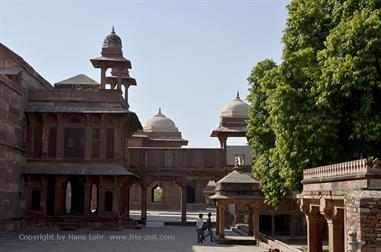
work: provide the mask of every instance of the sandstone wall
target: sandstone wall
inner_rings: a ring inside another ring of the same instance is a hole
[[[26,135],[27,121],[24,112],[28,99],[28,94],[29,90],[48,90],[52,86],[44,79],[28,64],[20,57],[2,44],[0,42],[0,232],[12,230],[21,226],[25,206],[24,197],[24,189],[22,175],[22,170],[26,162]]]
[[[20,86],[16,83],[8,79],[4,76],[0,74],[0,232],[14,229],[20,226],[24,201],[22,200],[21,181],[21,174],[22,168],[25,164],[25,143],[24,139],[25,125],[24,110],[25,98],[20,91]]]
[[[366,252],[377,252],[381,251],[381,191],[360,190],[349,193],[345,198],[345,239],[347,251]]]

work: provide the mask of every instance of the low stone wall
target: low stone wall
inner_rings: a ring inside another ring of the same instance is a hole
[[[381,191],[360,190],[356,190],[345,196],[345,245],[348,252],[376,252],[381,251]]]

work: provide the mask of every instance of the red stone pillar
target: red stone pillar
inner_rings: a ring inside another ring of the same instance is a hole
[[[100,159],[105,159],[106,157],[106,148],[107,142],[106,132],[107,128],[106,121],[106,117],[105,115],[101,115],[101,119],[100,136]]]
[[[117,81],[116,88],[117,90],[121,90],[122,80],[122,72],[121,67],[117,67]]]
[[[144,222],[147,220],[147,185],[145,183],[141,183],[141,221]]]
[[[100,182],[98,186],[98,197],[97,214],[99,216],[103,216],[105,211],[104,210],[105,203],[104,202],[105,197],[104,197],[105,192],[103,184],[102,186],[102,181]]]
[[[223,240],[224,238],[225,240],[224,228],[225,222],[224,218],[225,220],[225,206],[219,206],[219,239]]]
[[[311,212],[306,216],[307,224],[307,240],[308,252],[322,252],[322,229],[320,221],[321,218],[320,215],[313,212]]]
[[[220,135],[218,138],[220,143],[220,147],[223,149],[224,149],[226,148],[227,138],[225,135]]]
[[[113,204],[112,211],[118,216],[120,216],[119,206],[120,196],[120,184],[115,182],[113,188]]]
[[[127,104],[127,109],[129,109],[130,105],[129,107],[128,94],[129,85],[127,84],[123,85],[125,86],[125,93],[124,91],[125,96],[125,100]]]
[[[216,235],[219,235],[220,226],[219,225],[220,214],[219,210],[219,206],[216,206]]]
[[[54,211],[55,215],[62,215],[64,212],[64,204],[65,200],[64,189],[64,181],[61,179],[56,179],[55,186],[55,204]]]
[[[343,215],[344,210],[339,208],[329,207],[330,208],[325,208],[322,213],[325,218],[327,221],[328,230],[329,250],[331,252],[343,252],[344,250],[344,213]]]
[[[47,203],[46,205],[47,191],[48,182],[47,180],[43,175],[41,178],[41,185],[40,196],[41,194],[40,201],[40,210],[42,214],[46,215]]]
[[[89,216],[91,212],[90,206],[91,202],[91,183],[88,179],[84,184],[84,216]]]
[[[187,186],[185,185],[181,185],[181,221],[182,223],[186,223],[187,219],[186,217],[187,211]]]
[[[252,205],[248,205],[248,236],[253,236],[254,234],[254,226],[253,213],[254,215],[253,207]]]
[[[101,69],[101,89],[105,89],[106,79],[106,71],[108,69],[104,66],[102,66]]]
[[[41,151],[41,157],[42,159],[46,159],[48,156],[48,152],[49,134],[49,128],[47,122],[47,116],[48,115],[44,114],[42,116],[42,134]]]
[[[259,206],[257,206],[255,207],[254,216],[254,237],[257,241],[258,240],[260,239],[259,224],[260,209]]]
[[[57,134],[56,153],[56,159],[63,159],[64,153],[64,131],[62,115],[58,114],[60,115],[57,115]]]
[[[25,199],[26,203],[25,210],[26,213],[32,209],[32,189],[30,185],[30,183],[27,179],[25,186],[25,195],[26,201]]]
[[[92,134],[91,119],[91,115],[86,115],[86,120],[85,125],[86,123],[85,132],[85,159],[87,160],[91,159],[92,152],[91,154],[92,148]]]
[[[130,187],[132,186],[128,185],[126,188],[125,201],[125,210],[126,218],[129,219],[130,217],[130,195],[129,197],[130,193]]]

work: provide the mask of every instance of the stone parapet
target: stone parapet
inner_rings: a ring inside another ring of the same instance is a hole
[[[349,190],[370,189],[381,189],[381,169],[380,169],[377,161],[371,167],[366,159],[360,159],[362,160],[357,160],[324,166],[304,170],[303,182],[303,194],[312,194],[315,192],[322,194],[328,193],[338,195],[345,195]]]

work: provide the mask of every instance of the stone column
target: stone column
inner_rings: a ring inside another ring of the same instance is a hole
[[[41,150],[41,157],[42,159],[46,159],[48,156],[48,152],[49,134],[49,128],[47,124],[47,115],[44,113],[42,116],[42,133]]]
[[[275,237],[275,215],[271,215],[271,236],[274,237]]]
[[[101,89],[105,89],[106,79],[105,77],[107,68],[104,66],[102,66],[101,69]]]
[[[106,147],[107,143],[106,132],[106,117],[105,115],[101,115],[101,119],[100,136],[100,159],[105,159],[106,155]]]
[[[130,198],[129,196],[130,192],[130,186],[129,184],[126,188],[125,201],[125,210],[126,218],[129,219],[130,219],[130,202],[129,204]]]
[[[46,215],[48,213],[46,212],[47,206],[46,202],[47,196],[47,189],[48,183],[47,179],[43,176],[41,178],[41,185],[40,196],[41,194],[40,201],[40,210],[42,214]]]
[[[306,217],[307,223],[307,240],[308,252],[322,252],[322,227],[320,221],[321,217],[316,209],[318,209],[318,207],[310,207],[311,209]]]
[[[123,141],[122,143],[123,138],[120,136],[124,135],[122,133],[122,127],[118,127],[120,126],[113,128],[115,129],[114,140],[114,159],[121,159],[122,157],[122,148],[121,150],[122,145]]]
[[[121,90],[122,80],[122,71],[121,67],[117,67],[117,81],[116,88],[117,90]]]
[[[120,184],[118,183],[114,183],[113,192],[113,206],[112,211],[118,215],[119,216],[119,202],[120,196],[119,198],[120,192]]]
[[[58,159],[62,160],[64,155],[64,131],[63,120],[62,115],[58,114],[57,117],[57,136],[56,155],[56,159]]]
[[[220,147],[223,149],[224,149],[226,148],[227,138],[228,137],[220,135],[218,138],[220,143]]]
[[[124,87],[125,85],[125,98],[127,105],[127,109],[129,109],[130,105],[129,107],[128,94],[129,84],[125,84]]]
[[[254,237],[257,241],[258,240],[260,239],[259,224],[260,208],[259,206],[255,206],[254,217]]]
[[[329,250],[331,252],[343,252],[344,250],[344,213],[343,215],[344,210],[339,208],[329,207],[331,208],[325,208],[322,213],[322,214],[325,218],[327,221],[328,230]]]
[[[55,184],[55,198],[54,196],[55,204],[54,211],[55,215],[62,215],[64,212],[64,204],[65,200],[64,189],[64,182],[62,179],[58,179],[57,177]]]
[[[29,181],[27,180],[25,184],[25,202],[26,206],[25,207],[25,211],[26,213],[32,209],[32,189]]]
[[[219,206],[216,206],[216,235],[219,235],[219,232],[220,228],[219,223],[220,215]]]
[[[225,206],[219,206],[219,239],[223,240],[224,238],[225,240],[224,228],[225,222],[224,218],[225,220]]]
[[[147,184],[143,183],[141,183],[141,221],[144,222],[146,221],[147,217]]]
[[[187,219],[186,217],[187,211],[187,186],[185,185],[181,185],[181,221],[182,223],[186,223]]]
[[[253,223],[254,225],[253,214],[254,214],[253,207],[252,205],[248,205],[248,236],[253,236],[254,234],[254,230]]]
[[[91,115],[87,114],[86,116],[86,120],[85,125],[86,125],[85,130],[85,159],[87,160],[91,159],[92,152],[91,154],[92,148],[92,134],[91,119]]]
[[[105,191],[101,181],[98,185],[98,197],[97,214],[99,216],[103,216],[105,211],[104,212],[105,205],[104,201],[105,197],[104,198]]]
[[[84,184],[84,216],[89,216],[91,212],[90,206],[91,200],[91,184],[90,180],[86,180]]]

